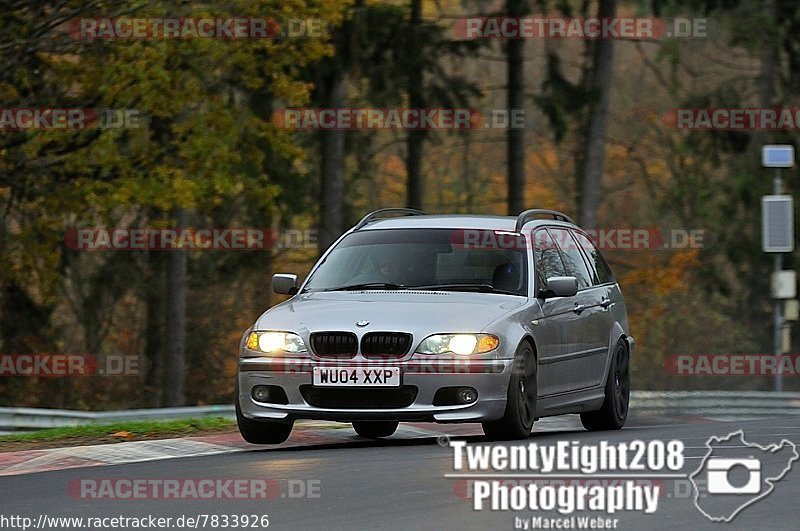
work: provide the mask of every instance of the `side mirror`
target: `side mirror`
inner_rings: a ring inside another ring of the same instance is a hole
[[[546,287],[539,292],[539,297],[545,299],[555,297],[571,297],[577,294],[578,288],[578,282],[576,277],[572,276],[561,276],[547,278]]]
[[[272,287],[274,292],[278,294],[293,295],[298,291],[297,280],[297,275],[291,274],[274,274],[272,278]]]

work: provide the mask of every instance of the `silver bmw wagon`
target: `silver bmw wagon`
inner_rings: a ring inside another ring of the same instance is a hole
[[[528,210],[515,217],[463,215],[430,215],[412,209],[385,209],[368,214],[325,252],[300,285],[295,274],[275,274],[272,289],[291,298],[267,310],[242,337],[236,384],[236,410],[239,430],[247,442],[272,445],[287,440],[296,419],[324,419],[351,423],[359,436],[375,438],[393,435],[400,421],[428,421],[444,423],[481,422],[485,434],[491,439],[520,439],[528,436],[536,418],[578,412],[586,430],[619,430],[626,421],[630,393],[629,362],[634,346],[622,293],[608,265],[587,234],[563,213],[540,209]]]

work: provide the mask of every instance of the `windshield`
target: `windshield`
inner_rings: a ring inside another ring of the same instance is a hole
[[[523,296],[527,294],[527,270],[525,240],[521,235],[500,231],[436,229],[393,229],[389,230],[370,230],[351,233],[336,246],[314,273],[305,286],[304,291],[359,289],[395,289],[422,288],[435,290],[480,291],[505,293]]]

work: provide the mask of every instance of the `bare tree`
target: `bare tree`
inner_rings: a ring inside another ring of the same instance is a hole
[[[324,130],[320,131],[321,167],[320,227],[318,244],[320,254],[326,250],[343,232],[343,204],[344,186],[343,182],[345,139],[345,130]],[[336,66],[329,76],[323,82],[322,89],[325,95],[326,106],[333,108],[342,108],[345,104],[345,89],[344,72]]]
[[[421,52],[422,48],[420,29],[422,22],[422,0],[411,0],[410,27],[411,34],[409,54],[412,56],[411,67],[408,78],[409,107],[418,109],[426,107],[423,92],[423,72]],[[407,158],[406,162],[408,178],[407,185],[407,206],[410,208],[423,209],[423,196],[424,186],[422,172],[423,145],[425,137],[425,130],[411,130],[407,136]]]
[[[507,179],[508,195],[507,202],[509,215],[519,214],[524,208],[525,169],[524,164],[525,155],[524,144],[524,128],[509,127],[507,131]],[[510,117],[515,110],[524,108],[524,76],[525,72],[524,53],[524,41],[520,39],[510,39],[506,46],[507,78],[507,109]],[[527,0],[506,0],[505,10],[508,17],[520,17],[528,13]]]
[[[145,301],[147,312],[144,337],[145,341],[144,352],[147,364],[145,383],[148,389],[147,395],[152,407],[160,407],[163,396],[163,385],[164,357],[163,353],[164,341],[164,326],[166,322],[164,298],[164,272],[165,268],[164,253],[157,251],[149,251],[146,256],[145,289]]]
[[[187,271],[188,259],[187,252],[181,249],[173,251],[169,254],[167,269],[167,354],[165,362],[164,403],[168,407],[185,405],[185,377],[187,290]],[[185,209],[177,208],[174,215],[176,228],[184,228],[187,224],[187,214]]]
[[[602,194],[602,179],[605,157],[608,119],[609,95],[613,69],[613,39],[599,39],[594,44],[593,64],[590,83],[590,89],[592,97],[582,153],[577,166],[578,185],[580,194],[580,221],[583,227],[596,227],[597,223],[599,206]],[[616,0],[599,0],[598,18],[614,18],[616,11]]]
[[[779,51],[777,37],[777,0],[763,0],[763,7],[766,25],[762,33],[761,66],[759,76],[759,95],[762,106],[766,108],[775,104],[776,97],[775,76],[779,61]],[[759,132],[754,138],[758,144],[767,143],[769,135],[765,132]]]

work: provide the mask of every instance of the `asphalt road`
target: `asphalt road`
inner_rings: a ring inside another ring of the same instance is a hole
[[[444,477],[453,473],[453,449],[441,446],[435,437],[412,439],[390,439],[378,442],[359,440],[354,436],[351,442],[292,448],[273,447],[229,454],[93,468],[75,469],[0,478],[0,515],[25,515],[37,519],[39,514],[64,517],[141,516],[172,517],[205,515],[268,514],[271,529],[512,529],[516,518],[529,520],[531,516],[558,517],[556,512],[474,510],[463,480]],[[712,523],[696,507],[686,487],[688,480],[662,480],[667,492],[652,515],[639,512],[615,513],[619,529],[799,529],[800,464],[799,460],[769,495],[743,510],[731,523]],[[722,422],[700,421],[659,424],[635,419],[621,432],[591,433],[580,430],[537,430],[525,444],[551,445],[563,440],[587,443],[681,439],[685,443],[686,461],[681,473],[687,475],[696,470],[708,450],[704,445],[709,436],[722,436],[742,428],[747,441],[765,445],[785,439],[800,444],[800,418],[779,418],[753,421]],[[271,478],[280,490],[271,492],[274,498],[263,500],[111,500],[81,499],[68,489],[77,480],[89,478]],[[479,436],[453,437],[472,445],[488,444]],[[312,496],[293,497],[310,488]],[[205,529],[213,528],[207,519]]]

